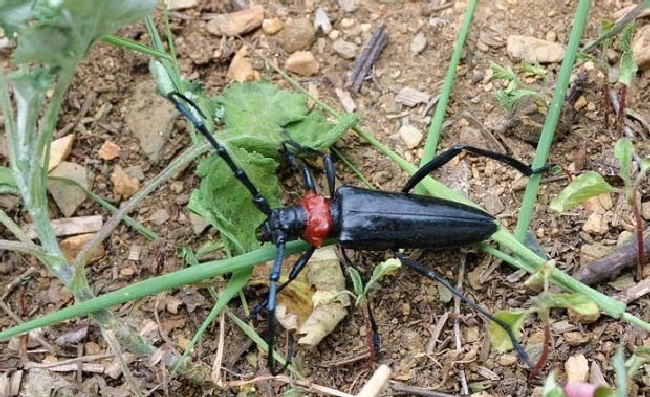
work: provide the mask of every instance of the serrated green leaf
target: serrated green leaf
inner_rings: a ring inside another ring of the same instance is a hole
[[[549,300],[551,307],[560,307],[569,308],[581,315],[590,315],[597,314],[600,312],[597,304],[583,295],[570,293],[562,293],[552,294],[548,293],[545,298]]]
[[[504,329],[494,321],[490,322],[489,330],[490,340],[493,347],[500,351],[506,351],[513,348],[512,342]],[[503,321],[511,328],[516,336],[518,336],[521,328],[530,312],[526,311],[502,311],[494,314],[494,317]]]
[[[553,199],[550,205],[550,210],[561,213],[571,209],[592,197],[603,193],[620,191],[610,185],[603,179],[601,175],[593,171],[587,171],[577,178],[570,184],[557,196]]]
[[[220,231],[226,248],[238,254],[248,252],[260,245],[255,236],[255,229],[265,220],[265,215],[258,211],[251,203],[252,198],[250,193],[234,176],[227,164],[216,154],[200,162],[197,172],[202,179],[199,188],[194,190],[190,198],[188,208],[205,218],[214,227]],[[272,159],[264,157],[258,153],[250,153],[243,149],[230,147],[228,151],[235,160],[246,172],[253,183],[270,202],[272,207],[277,207],[280,190],[275,173],[277,163]]]

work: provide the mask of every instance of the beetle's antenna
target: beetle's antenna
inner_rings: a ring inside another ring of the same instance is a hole
[[[416,261],[394,250],[393,254],[406,266],[414,270],[423,276],[433,280],[439,282],[453,294],[475,310],[504,329],[508,336],[515,350],[520,358],[530,369],[534,368],[527,353],[514,334],[510,326],[502,320],[495,317],[482,307],[465,296],[453,287],[449,282],[427,267]]]
[[[489,158],[511,166],[527,176],[547,171],[552,168],[555,164],[548,164],[535,170],[531,166],[503,153],[491,151],[467,145],[460,144],[451,147],[441,153],[435,158],[425,164],[414,173],[401,191],[407,193],[425,178],[431,172],[447,163],[464,151]]]
[[[206,117],[198,106],[190,99],[181,93],[173,91],[167,94],[167,98],[175,105],[179,112],[191,122],[193,126],[199,130],[215,149],[217,153],[224,161],[232,171],[236,179],[240,181],[253,196],[252,202],[260,211],[266,215],[271,214],[271,208],[267,200],[254,185],[243,168],[237,166],[224,146],[215,139],[207,128],[203,120]]]

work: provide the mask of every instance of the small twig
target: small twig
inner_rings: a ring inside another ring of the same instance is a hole
[[[224,350],[225,344],[225,311],[221,311],[219,320],[220,322],[220,330],[217,353],[216,353],[212,368],[211,375],[211,381],[218,386],[221,387],[223,386],[223,382],[221,378],[221,369],[223,361]]]
[[[460,315],[460,299],[455,296],[454,299],[454,319],[453,326],[456,348],[458,351],[462,351],[462,341],[459,321]],[[462,395],[469,395],[469,391],[464,365],[460,363],[459,368],[459,374],[461,385],[461,391]],[[463,255],[458,270],[458,281],[456,287],[458,291],[462,291],[466,259],[466,255]]]
[[[357,59],[355,66],[350,76],[349,81],[352,85],[352,89],[355,93],[359,92],[361,84],[368,74],[376,61],[379,55],[385,46],[388,39],[388,36],[383,25],[379,25],[368,42],[364,47],[361,54]]]
[[[390,382],[392,390],[398,393],[402,393],[410,395],[416,395],[430,397],[460,397],[460,394],[452,394],[430,390],[422,388],[416,387],[411,386],[396,382]]]
[[[390,368],[386,365],[380,365],[375,371],[373,375],[369,381],[364,385],[356,397],[374,397],[379,395],[384,389],[390,377],[391,372]]]
[[[239,381],[229,381],[224,384],[224,388],[240,388],[247,385],[262,382],[273,381],[296,385],[313,390],[317,392],[338,397],[354,397],[356,396],[327,387],[318,385],[305,380],[294,380],[289,377],[282,375],[278,376],[263,376],[254,378],[249,380]]]
[[[596,283],[610,279],[616,276],[621,272],[627,269],[633,268],[638,262],[638,254],[637,241],[621,247],[611,254],[607,256],[590,262],[587,267],[577,272],[573,277],[579,281],[588,285],[592,285]],[[644,249],[647,254],[650,250],[650,228],[644,234]],[[648,256],[646,253],[646,259]]]

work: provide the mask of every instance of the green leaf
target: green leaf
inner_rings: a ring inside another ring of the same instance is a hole
[[[104,35],[112,33],[125,24],[135,21],[152,12],[157,4],[156,0],[98,0],[94,1],[78,0],[60,0],[56,1],[39,1],[32,16],[36,20],[23,27],[18,35],[18,44],[13,56],[16,63],[41,63],[55,67],[72,68],[82,58],[95,40]]]
[[[582,294],[562,293],[552,294],[550,293],[545,296],[549,300],[552,307],[560,307],[569,308],[581,315],[592,315],[597,314],[600,312],[597,304],[583,295]]]
[[[225,248],[240,254],[252,250],[260,245],[255,236],[255,229],[265,220],[265,215],[258,211],[251,202],[252,198],[250,193],[234,176],[227,164],[216,154],[200,162],[197,172],[202,179],[199,188],[193,191],[187,208],[207,219],[212,226],[219,230],[224,240]],[[280,190],[275,173],[277,163],[272,159],[264,157],[258,153],[251,153],[243,149],[230,147],[228,151],[233,158],[246,172],[253,183],[270,202],[272,207],[277,207]]]
[[[354,293],[358,298],[362,296],[363,296],[364,289],[363,286],[363,282],[359,273],[355,268],[351,267],[348,268],[353,285]]]
[[[543,397],[566,397],[561,386],[555,381],[556,375],[555,371],[551,371],[548,376],[544,383],[543,392]]]
[[[616,387],[615,391],[617,397],[626,397],[627,385],[627,372],[625,364],[625,356],[623,347],[619,346],[615,354],[613,362],[616,375]]]
[[[373,285],[378,283],[383,277],[389,274],[394,274],[401,266],[401,262],[396,258],[391,258],[382,262],[375,267],[373,271],[371,278],[366,285],[364,291],[365,295]]]
[[[634,28],[634,23],[630,23],[625,28],[621,40],[621,48],[622,52],[620,62],[620,74],[618,80],[620,82],[628,87],[632,85],[636,78],[636,74],[638,69],[634,54],[631,48],[631,45]]]
[[[17,187],[12,170],[6,167],[0,167],[0,194],[18,194],[18,190]]]
[[[634,152],[634,147],[631,141],[627,138],[622,138],[617,141],[615,146],[614,151],[615,156],[619,162],[620,166],[619,174],[623,180],[626,187],[631,187],[631,173],[632,159]]]
[[[557,196],[553,199],[550,205],[550,210],[558,212],[564,212],[571,209],[592,197],[603,193],[620,191],[610,185],[603,179],[601,175],[593,171],[587,171],[578,177]]]
[[[35,1],[17,0],[6,0],[0,3],[0,27],[4,29],[6,37],[13,37],[15,33],[27,27],[30,20],[34,19],[36,14],[35,5]]]
[[[493,347],[500,351],[506,351],[513,348],[512,343],[505,330],[500,325],[491,320],[489,328],[490,340]],[[494,317],[503,321],[514,331],[514,334],[518,336],[520,330],[529,313],[528,311],[502,311],[494,314]]]
[[[650,169],[650,157],[647,157],[643,159],[640,166],[640,173],[643,177]]]

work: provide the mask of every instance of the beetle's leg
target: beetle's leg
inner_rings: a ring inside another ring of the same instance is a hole
[[[281,267],[284,257],[285,248],[286,242],[284,236],[280,236],[277,241],[277,252],[269,279],[269,294],[267,306],[268,325],[266,341],[268,346],[267,357],[267,365],[273,376],[274,376],[283,371],[289,364],[289,357],[281,368],[276,369],[275,364],[274,352],[275,328],[276,323],[275,318],[276,300],[278,289],[278,282],[280,275]]]
[[[253,196],[252,202],[260,211],[266,215],[271,214],[271,209],[267,200],[254,185],[246,173],[244,169],[237,166],[223,145],[214,139],[203,120],[205,116],[197,105],[191,100],[182,94],[177,92],[170,92],[166,97],[175,105],[179,112],[191,122],[194,127],[198,129],[216,150],[218,155],[220,156],[232,171],[236,179],[240,181]]]
[[[547,171],[555,165],[549,164],[534,170],[531,166],[503,153],[495,152],[467,145],[461,145],[452,146],[424,165],[413,174],[402,190],[402,192],[408,192],[416,186],[427,175],[434,170],[442,166],[464,151],[489,158],[511,166],[527,176]]]
[[[277,294],[281,291],[291,282],[296,278],[305,267],[309,260],[313,254],[316,248],[314,247],[310,247],[303,253],[295,263],[292,268],[288,276],[288,280],[279,285],[277,289]],[[249,319],[255,316],[264,308],[268,306],[269,296],[267,298],[255,306],[249,315]]]
[[[527,353],[523,347],[518,341],[510,326],[502,320],[495,317],[482,307],[465,296],[457,290],[447,281],[432,270],[418,262],[396,251],[393,251],[394,255],[406,266],[414,270],[423,276],[438,282],[450,291],[454,295],[478,312],[504,329],[508,336],[515,350],[522,361],[530,368],[534,368],[533,364],[531,363]]]
[[[283,146],[288,156],[292,156],[291,152],[285,147],[290,146],[296,149],[297,152],[311,155],[322,156],[328,183],[328,188],[331,198],[334,194],[335,186],[335,169],[333,161],[330,155],[319,150],[306,146],[304,146],[294,141],[288,140],[283,142]],[[290,159],[291,164],[296,168],[307,167],[305,164],[298,166],[295,156],[293,156],[293,160]],[[303,168],[303,174],[305,172]]]

